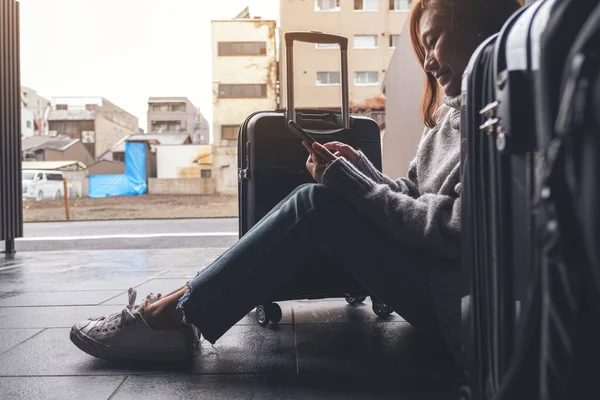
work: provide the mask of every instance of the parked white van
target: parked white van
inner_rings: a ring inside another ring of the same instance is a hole
[[[26,200],[34,200],[38,201],[44,199],[58,199],[64,197],[63,172],[55,171],[31,170],[22,170],[22,177],[23,199]]]

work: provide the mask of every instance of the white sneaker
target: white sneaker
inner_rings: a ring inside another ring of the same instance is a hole
[[[71,341],[80,349],[86,353],[99,358],[109,360],[180,360],[192,357],[194,353],[194,348],[199,344],[199,337],[195,328],[182,324],[181,328],[170,330],[157,330],[150,327],[144,320],[142,314],[145,305],[153,303],[158,297],[150,294],[141,305],[135,306],[137,292],[131,287],[128,292],[129,296],[129,303],[120,313],[116,313],[106,316],[92,318],[79,322],[72,327],[70,334]]]

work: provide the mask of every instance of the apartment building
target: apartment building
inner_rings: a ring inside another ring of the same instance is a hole
[[[34,90],[23,85],[21,88],[21,102],[22,126],[22,137],[39,136],[44,136],[48,134],[48,125],[47,116],[51,109],[51,101],[41,96]]]
[[[338,34],[349,38],[349,92],[352,112],[364,113],[371,116],[380,123],[384,122],[385,102],[382,85],[399,36],[407,22],[412,0],[281,0],[280,5],[281,80],[282,104],[286,104],[287,91],[285,86],[286,76],[284,33],[291,31],[319,31]],[[339,108],[341,103],[341,93],[340,54],[336,45],[320,45],[297,43],[294,51],[295,103],[298,108]]]
[[[237,139],[239,127],[250,113],[262,110],[275,110],[278,106],[277,81],[278,75],[276,41],[276,21],[262,19],[258,17],[251,18],[247,10],[231,20],[212,20],[213,112],[213,157],[215,168],[213,176],[216,180],[219,192],[237,193]]]
[[[57,97],[52,99],[52,109],[48,116],[50,136],[64,135],[76,139],[80,139],[92,156],[97,159],[112,148],[120,139],[138,132],[138,118],[109,101],[101,97]]]
[[[207,144],[210,142],[209,125],[206,119],[197,107],[186,97],[150,97],[148,101],[147,124],[147,132],[154,134],[183,132],[189,134],[194,144]]]

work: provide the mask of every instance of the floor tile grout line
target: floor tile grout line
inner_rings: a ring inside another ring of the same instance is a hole
[[[7,378],[25,378],[29,379],[40,378],[96,378],[100,377],[105,378],[123,378],[123,382],[121,384],[127,379],[132,378],[142,378],[165,377],[183,376],[188,377],[217,376],[215,377],[236,376],[242,376],[265,377],[269,375],[268,373],[246,372],[234,373],[236,372],[226,373],[221,372],[211,373],[189,373],[185,372],[181,373],[177,372],[166,372],[162,371],[157,373],[139,373],[117,374],[83,374],[79,375],[75,374],[53,375],[45,375],[41,374],[31,375],[0,375],[0,380]]]
[[[293,300],[291,305],[292,317],[292,327],[294,338],[295,359],[296,365],[296,373],[299,374],[299,364],[298,347],[296,330],[295,317],[294,306],[295,302]]]
[[[110,400],[114,398],[114,397],[118,392],[123,385],[127,380],[129,377],[130,376],[125,376],[125,377],[122,381],[109,397],[107,400]]]
[[[2,352],[0,352],[0,357],[14,349],[18,347],[37,336],[44,332],[44,331],[48,329],[49,328],[43,328],[38,332],[24,340],[15,345],[8,349]],[[38,328],[20,328],[23,329],[40,329]]]

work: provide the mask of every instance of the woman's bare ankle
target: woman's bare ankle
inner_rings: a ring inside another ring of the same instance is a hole
[[[183,314],[181,310],[170,307],[156,307],[152,304],[144,309],[142,315],[145,321],[151,328],[159,330],[177,329],[181,327],[183,323]]]

